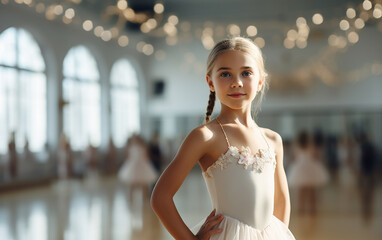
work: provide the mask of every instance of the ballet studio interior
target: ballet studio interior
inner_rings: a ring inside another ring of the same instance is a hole
[[[150,197],[157,180],[173,159],[186,136],[195,128],[204,124],[210,91],[206,80],[207,57],[217,42],[237,36],[248,38],[256,44],[263,54],[268,86],[259,111],[253,116],[258,126],[271,129],[281,135],[283,148],[283,165],[288,183],[291,208],[289,228],[296,239],[313,240],[382,240],[382,0],[161,0],[0,0],[0,240],[69,240],[76,239],[103,240],[161,240],[174,239],[152,209]],[[201,166],[196,163],[173,198],[176,207],[185,224],[191,228],[207,217],[213,209]],[[211,120],[218,116],[222,106],[217,99]],[[316,154],[308,152],[302,157],[299,149],[314,150]]]

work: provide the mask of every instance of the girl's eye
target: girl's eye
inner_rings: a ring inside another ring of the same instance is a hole
[[[247,71],[246,71],[241,74],[245,77],[251,76],[253,74],[251,72]]]
[[[219,75],[222,77],[228,77],[231,75],[227,72],[224,72]]]

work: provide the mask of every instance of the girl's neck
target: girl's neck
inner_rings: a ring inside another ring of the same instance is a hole
[[[245,127],[254,127],[256,124],[252,117],[251,112],[251,108],[239,109],[232,109],[223,105],[222,106],[221,111],[219,115],[218,116],[219,121],[222,123],[232,123],[244,126]]]

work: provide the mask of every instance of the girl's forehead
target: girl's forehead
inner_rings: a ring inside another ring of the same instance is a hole
[[[215,61],[214,68],[218,69],[222,67],[233,68],[249,67],[253,68],[257,68],[257,63],[254,57],[252,56],[248,53],[242,51],[234,50],[227,50],[218,55]]]

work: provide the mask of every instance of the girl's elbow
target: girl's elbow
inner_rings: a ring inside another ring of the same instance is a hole
[[[157,193],[154,191],[151,196],[150,203],[151,206],[154,211],[157,212],[158,207],[159,208],[158,204],[159,206],[160,199]]]
[[[157,211],[162,208],[166,201],[166,197],[165,194],[159,192],[154,190],[151,196],[150,203],[150,204],[152,208],[155,212],[159,212]]]

